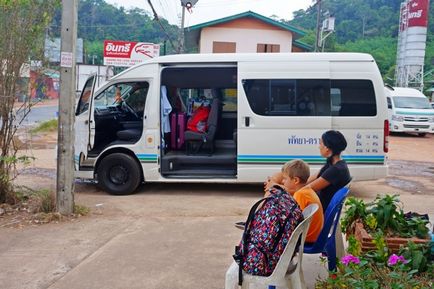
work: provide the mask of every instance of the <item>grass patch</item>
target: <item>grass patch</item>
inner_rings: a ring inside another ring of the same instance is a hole
[[[56,211],[56,202],[54,193],[48,190],[39,190],[34,192],[34,197],[35,195],[37,202],[38,200],[38,208],[36,208],[37,211],[45,213],[51,213]]]
[[[76,205],[78,204],[74,205],[74,214],[84,216],[88,215],[90,213],[90,209],[88,207],[81,205]]]
[[[58,120],[56,119],[50,119],[52,120],[45,121],[41,123],[36,127],[30,130],[30,131],[32,134],[44,132],[52,132],[57,131],[58,127]]]

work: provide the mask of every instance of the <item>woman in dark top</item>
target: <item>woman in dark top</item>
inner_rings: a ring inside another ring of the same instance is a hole
[[[323,134],[320,140],[320,147],[319,145],[320,154],[327,159],[326,163],[321,169],[317,175],[313,175],[308,181],[308,185],[315,191],[316,191],[321,201],[324,212],[325,212],[333,196],[338,190],[346,185],[350,182],[351,178],[346,162],[341,157],[341,152],[345,150],[347,143],[344,136],[339,131],[329,130]]]

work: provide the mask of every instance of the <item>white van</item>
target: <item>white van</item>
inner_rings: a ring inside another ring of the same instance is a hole
[[[428,133],[434,133],[434,110],[431,106],[426,96],[418,90],[412,88],[394,87],[389,87],[385,86],[388,108],[388,113],[391,132],[408,132],[417,133],[421,136],[425,136]]]
[[[279,170],[287,160],[302,159],[309,163],[314,174],[326,161],[320,155],[318,146],[321,134],[330,129],[340,130],[345,136],[349,145],[343,155],[355,180],[367,180],[385,177],[387,172],[386,160],[388,128],[386,100],[384,96],[384,85],[375,61],[370,55],[351,53],[277,53],[273,54],[195,54],[163,56],[133,67],[117,75],[98,89],[94,89],[95,76],[88,79],[76,109],[75,130],[75,168],[77,178],[96,179],[102,188],[113,194],[125,194],[133,192],[141,182],[163,182],[262,183],[267,176]],[[208,106],[209,116],[207,122],[208,130],[202,133],[184,129],[186,119],[195,113],[194,108]],[[116,102],[116,93],[121,94],[124,101]]]

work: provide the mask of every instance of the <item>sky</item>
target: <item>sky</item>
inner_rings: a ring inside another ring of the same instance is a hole
[[[311,0],[199,0],[192,9],[192,13],[186,12],[184,25],[186,27],[233,15],[247,11],[253,11],[267,17],[275,15],[280,19],[292,20],[292,11],[309,8],[315,1]],[[181,0],[151,0],[159,17],[165,18],[172,24],[180,26],[181,18]],[[136,7],[151,11],[148,0],[104,0],[108,3],[120,7],[131,8]]]

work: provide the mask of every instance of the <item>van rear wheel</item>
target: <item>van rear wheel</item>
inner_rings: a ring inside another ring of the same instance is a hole
[[[418,136],[423,137],[427,136],[426,135],[426,133],[418,133]]]
[[[133,193],[137,188],[141,181],[140,167],[136,160],[129,155],[121,153],[115,153],[104,157],[97,169],[97,173],[98,185],[104,190],[111,194],[118,195],[125,195]]]

